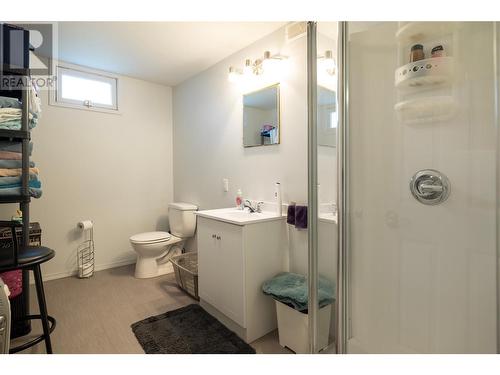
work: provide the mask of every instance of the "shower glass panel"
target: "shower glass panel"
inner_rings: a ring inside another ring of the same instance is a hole
[[[337,99],[337,22],[318,22],[316,43],[317,53],[317,153],[318,193],[318,221],[317,225],[318,237],[318,266],[320,297],[324,295],[325,289],[331,286],[332,297],[334,297],[337,274],[337,217],[336,213],[337,185],[337,130],[338,122]],[[335,349],[336,324],[335,303],[327,304],[319,298],[320,304],[317,315],[317,327],[318,331],[316,348],[323,353],[332,353]]]
[[[348,78],[342,84],[348,95],[346,156],[348,160],[348,182],[343,188],[347,196],[348,259],[343,280],[348,284],[348,295],[343,324],[347,325],[346,350],[350,353],[496,353],[498,330],[498,245],[497,241],[498,219],[498,144],[496,38],[496,23],[464,22],[384,22],[378,23],[348,22]],[[335,271],[325,270],[328,275],[335,275]],[[327,265],[326,255],[320,255]]]

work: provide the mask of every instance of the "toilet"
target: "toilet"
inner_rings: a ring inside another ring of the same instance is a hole
[[[186,240],[194,235],[196,227],[196,218],[194,213],[197,209],[197,206],[186,203],[170,203],[168,208],[170,229],[171,233],[159,231],[142,233],[130,237],[130,242],[134,250],[137,254],[135,273],[135,278],[150,278],[174,272],[173,267],[170,261],[171,256],[181,253]]]

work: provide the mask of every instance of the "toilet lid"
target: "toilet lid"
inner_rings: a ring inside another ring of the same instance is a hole
[[[141,233],[130,237],[130,241],[132,242],[139,243],[149,243],[165,241],[170,239],[171,238],[171,234],[167,232],[164,232],[159,231],[155,232],[151,232]]]

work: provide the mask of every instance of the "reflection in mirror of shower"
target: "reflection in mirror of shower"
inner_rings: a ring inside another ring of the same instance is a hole
[[[317,104],[317,117],[318,139],[318,145],[332,147],[336,147],[336,137],[338,121],[338,114],[336,106],[336,92],[329,89],[318,85]]]

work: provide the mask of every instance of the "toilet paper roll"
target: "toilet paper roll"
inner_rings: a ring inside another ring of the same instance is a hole
[[[90,220],[85,220],[78,222],[77,227],[78,225],[78,228],[85,231],[91,229],[93,226],[93,222]]]

